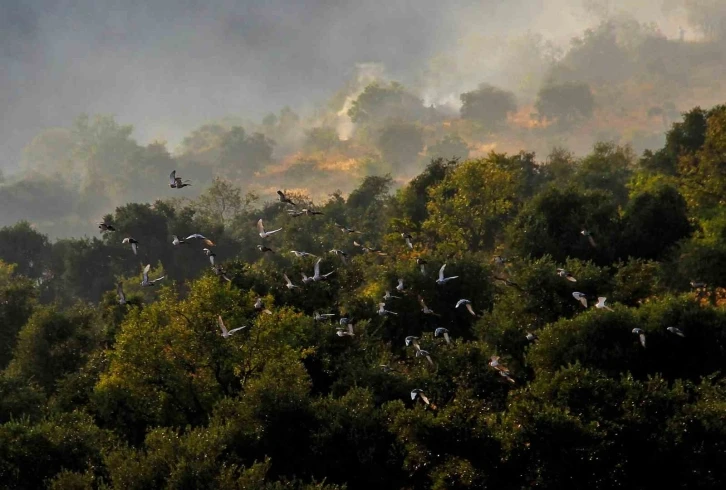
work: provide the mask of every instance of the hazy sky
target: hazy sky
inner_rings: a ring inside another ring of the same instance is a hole
[[[377,62],[384,65],[387,76],[426,90],[424,76],[429,60],[444,53],[459,56],[463,49],[467,56],[479,56],[466,42],[474,36],[501,39],[531,30],[563,44],[597,18],[582,5],[610,5],[609,10],[626,9],[642,20],[657,20],[662,0],[449,0],[236,0],[3,0],[0,21],[0,105],[3,115],[0,124],[0,166],[6,170],[16,168],[23,147],[43,128],[69,124],[80,112],[115,114],[121,122],[135,125],[135,136],[143,142],[160,137],[177,144],[181,136],[209,119],[232,116],[255,120],[286,105],[303,112],[324,102],[353,75],[356,63]]]

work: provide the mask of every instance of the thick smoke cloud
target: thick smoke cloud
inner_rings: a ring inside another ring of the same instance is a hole
[[[546,40],[560,46],[601,16],[626,11],[643,20],[661,21],[676,36],[680,2],[668,1],[668,18],[664,17],[663,0],[562,0],[556,1],[534,0],[391,0],[370,2],[317,0],[286,1],[228,0],[215,1],[177,0],[138,1],[134,0],[5,0],[0,17],[0,98],[4,114],[0,126],[0,167],[7,173],[17,168],[22,149],[41,129],[67,124],[80,113],[115,114],[121,122],[134,124],[138,140],[167,139],[173,146],[192,129],[206,121],[230,115],[253,121],[288,104],[299,112],[319,106],[354,75],[356,64],[370,62],[384,66],[388,76],[413,86],[429,103],[456,103],[458,94],[485,82],[501,84],[522,71],[521,63],[529,62],[536,71],[536,59],[516,59],[536,45],[547,50]],[[532,42],[521,41],[528,32]]]

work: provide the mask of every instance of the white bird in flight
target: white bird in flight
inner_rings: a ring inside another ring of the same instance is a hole
[[[444,276],[444,272],[446,265],[447,264],[443,264],[439,271],[438,279],[436,281],[437,284],[441,285],[445,284],[449,281],[459,277],[460,276],[454,276],[446,277]]]
[[[185,239],[180,239],[177,235],[173,235],[173,238],[172,243],[174,246],[178,246],[181,244],[185,244],[187,243]]]
[[[323,259],[318,259],[315,264],[314,269],[314,274],[312,278],[312,280],[316,282],[325,280],[331,275],[336,271],[334,270],[326,274],[321,275],[320,272],[320,264],[322,260]]]
[[[404,239],[407,246],[411,249],[413,249],[413,244],[412,242],[413,238],[411,234],[409,233],[404,233],[406,232],[402,233],[401,234],[402,238]]]
[[[187,240],[198,239],[203,241],[207,246],[215,246],[214,242],[204,236],[204,235],[196,233],[188,236],[184,239]]]
[[[420,346],[418,343],[419,338],[415,336],[407,336],[405,339],[405,344],[407,347],[411,345],[412,345],[418,350],[420,350]]]
[[[314,314],[314,320],[317,321],[321,321],[330,319],[336,315],[334,314],[327,313],[323,314],[316,312]]]
[[[308,284],[314,281],[314,279],[313,278],[308,276],[303,272],[301,273],[303,285],[304,284]]]
[[[137,255],[138,243],[138,241],[131,237],[127,237],[122,240],[123,245],[124,244],[130,244],[132,250],[135,255]]]
[[[307,252],[291,250],[290,253],[291,253],[297,257],[300,258],[309,256],[312,257],[318,257],[315,255]]]
[[[208,256],[210,262],[213,267],[215,266],[215,261],[216,253],[212,252],[211,250],[207,248],[203,248],[203,253],[207,256]]]
[[[378,314],[381,316],[385,316],[389,314],[396,315],[398,315],[398,313],[391,311],[385,309],[385,303],[381,302],[383,303],[379,303]]]
[[[423,309],[421,311],[425,314],[429,314],[439,316],[431,309],[426,305],[424,300],[419,294],[418,299],[418,300],[422,308]]]
[[[573,292],[572,295],[575,299],[579,301],[586,309],[588,305],[587,303],[587,299],[586,295],[580,292]]]
[[[398,281],[398,285],[396,286],[396,290],[399,292],[403,292],[404,290],[404,280],[401,278],[399,278]]]
[[[333,249],[328,252],[333,253],[339,256],[344,264],[348,264],[347,263],[348,254],[342,250],[337,249]]]
[[[153,280],[149,280],[148,275],[149,270],[150,272],[150,264],[147,264],[144,268],[142,274],[143,277],[141,285],[143,287],[153,286],[158,282],[164,279],[165,277],[166,276],[162,276],[158,278]]]
[[[439,336],[443,336],[447,344],[451,343],[448,329],[441,327],[437,327],[434,334],[437,338]]]
[[[612,309],[605,304],[607,298],[605,297],[598,297],[598,301],[595,305],[596,308],[601,309],[605,309],[609,311],[613,311]]]
[[[507,367],[503,365],[499,362],[500,356],[491,356],[490,360],[489,365],[498,371],[500,375],[512,383],[515,383],[514,379],[511,376],[511,374]]]
[[[685,338],[685,336],[684,332],[679,329],[680,328],[670,326],[672,327],[667,327],[667,331],[669,331],[669,332],[679,336]]]
[[[473,309],[471,305],[471,301],[467,299],[461,299],[456,303],[455,308],[459,308],[460,306],[464,305],[470,313],[471,315],[476,316],[476,314]]]
[[[259,231],[259,236],[264,239],[282,230],[282,228],[281,228],[267,232],[266,232],[263,224],[263,220],[260,218],[257,223],[258,233]]]
[[[434,366],[434,364],[429,352],[428,351],[420,349],[416,351],[416,357],[425,357],[429,363],[433,366]]]
[[[633,330],[632,328],[632,333],[638,335],[639,337],[640,342],[643,348],[647,347],[646,346],[646,339],[645,332],[640,328],[634,328]]]
[[[118,302],[121,306],[126,304],[126,297],[125,295],[122,287],[123,283],[119,282],[117,285],[117,290]]]
[[[341,327],[337,327],[336,330],[336,334],[341,337],[346,336],[354,336],[353,325],[349,323],[348,325],[347,323],[347,330]]]
[[[417,397],[420,398],[425,405],[430,405],[430,401],[421,389],[415,389],[410,392],[411,397],[411,400],[414,401]]]
[[[228,330],[225,325],[221,316],[222,315],[218,316],[218,324],[222,331],[221,336],[224,338],[228,338],[236,332],[244,329],[248,327],[246,326],[238,327],[231,330]]]
[[[258,297],[254,303],[254,307],[256,311],[260,311],[267,314],[271,315],[273,313],[268,309],[264,309],[264,304],[261,297]]]
[[[426,270],[425,266],[429,263],[424,259],[418,258],[416,260],[417,265],[419,265],[422,275],[424,275],[426,274]]]
[[[292,283],[292,282],[286,274],[283,274],[283,276],[286,282],[286,287],[290,290],[292,290],[296,288],[298,288],[300,287],[296,285]]]
[[[571,273],[570,273],[564,269],[558,267],[557,271],[557,275],[566,279],[571,282],[577,282],[577,280],[573,277]]]
[[[591,246],[595,248],[597,247],[597,245],[590,231],[583,229],[580,233],[587,238]]]
[[[400,299],[400,297],[391,294],[390,291],[386,290],[384,295],[383,298],[383,299],[387,301],[393,298]]]

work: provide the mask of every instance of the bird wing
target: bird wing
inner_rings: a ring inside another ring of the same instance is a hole
[[[158,278],[150,282],[153,284],[162,280],[166,277],[164,276],[162,276]]]
[[[322,259],[317,260],[314,267],[314,274],[315,276],[319,276],[320,274],[320,263]]]
[[[287,285],[292,285],[292,283],[288,276],[285,274],[283,274],[284,278],[286,281]]]
[[[228,331],[225,325],[221,316],[222,315],[218,316],[218,324],[222,331],[223,335],[228,335],[229,332]]]
[[[641,333],[640,335],[639,333],[639,337],[641,345],[645,348],[646,346],[646,339],[645,334]]]
[[[428,309],[425,303],[423,298],[420,296],[418,296],[418,298],[419,302],[423,309]]]
[[[592,247],[597,247],[597,245],[594,239],[591,235],[588,235],[588,240]]]
[[[446,265],[447,264],[443,264],[440,269],[439,272],[439,280],[443,280],[444,278],[444,272]]]
[[[579,299],[579,300],[583,306],[587,308],[588,304],[587,302],[587,298],[583,296],[582,295]]]
[[[398,287],[403,288],[404,284],[404,282],[402,278],[399,278],[398,281]]]
[[[231,330],[229,330],[228,334],[230,334],[230,335],[236,332],[244,329],[248,327],[244,326],[241,326],[243,327],[238,327]]]
[[[278,232],[282,230],[282,228],[278,228],[280,229],[273,230],[269,232],[267,232],[267,235],[270,235]]]
[[[119,282],[117,286],[117,293],[121,301],[125,301],[125,295],[122,286],[122,282]]]
[[[474,316],[476,316],[476,314],[473,309],[470,303],[466,303],[466,307],[469,312]]]
[[[277,193],[280,197],[282,199],[286,198],[285,197],[284,193],[282,191],[278,190]]]
[[[136,255],[137,253],[137,243],[131,243],[131,247],[134,254]]]
[[[169,178],[170,180],[170,185],[175,185],[176,183],[176,172],[174,169],[170,174]]]
[[[259,219],[257,223],[258,232],[264,234],[265,232],[262,219]]]
[[[215,246],[214,242],[206,238],[204,238],[204,243],[209,246]]]
[[[211,254],[209,254],[209,259],[212,266],[216,265],[215,264],[215,258],[214,260],[215,255]]]

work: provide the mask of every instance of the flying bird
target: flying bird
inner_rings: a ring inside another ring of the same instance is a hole
[[[419,265],[422,275],[424,275],[426,274],[426,270],[425,266],[429,263],[424,259],[418,258],[416,260],[417,265]]]
[[[314,279],[313,278],[308,276],[303,272],[301,273],[303,285],[304,284],[308,284],[314,281]]]
[[[593,237],[591,232],[585,229],[581,230],[581,234],[587,238],[590,244],[593,248],[594,248],[598,247]]]
[[[606,306],[605,301],[606,303],[606,297],[598,297],[598,301],[595,305],[596,308],[601,309],[605,309],[609,311],[613,311],[610,307]]]
[[[259,236],[264,239],[282,230],[282,228],[277,229],[272,231],[266,232],[263,225],[263,220],[260,218],[257,223],[257,227],[259,232]]]
[[[148,275],[149,270],[150,272],[150,264],[148,264],[144,267],[142,275],[143,277],[141,285],[143,287],[153,286],[158,282],[164,279],[165,277],[166,276],[162,276],[158,278],[153,280],[149,280]]]
[[[182,180],[182,178],[176,176],[176,170],[171,172],[169,177],[170,181],[170,187],[180,189],[187,186],[189,186],[192,184],[189,184],[190,180]]]
[[[286,282],[286,287],[290,290],[292,290],[296,288],[299,288],[299,286],[293,284],[292,282],[286,274],[283,274],[283,276]]]
[[[288,216],[295,218],[293,217],[298,217],[304,215],[302,214],[306,214],[303,211],[294,209],[289,209],[287,210]]]
[[[122,287],[123,283],[121,282],[120,281],[117,285],[117,290],[118,302],[121,306],[126,304],[126,297]]]
[[[455,308],[459,308],[460,306],[465,305],[465,306],[470,313],[471,315],[476,316],[476,314],[473,309],[471,305],[471,301],[467,299],[461,299],[456,303]]]
[[[323,259],[318,259],[315,264],[314,270],[314,274],[312,278],[312,280],[316,282],[321,281],[327,280],[327,278],[335,272],[335,270],[323,275],[320,274],[320,263]]]
[[[135,255],[137,255],[138,244],[139,242],[133,238],[131,237],[127,237],[122,240],[123,245],[124,244],[130,244],[132,250]]]
[[[500,356],[491,356],[490,360],[489,365],[498,371],[500,375],[512,383],[515,383],[514,379],[511,376],[511,374],[507,367],[503,365],[499,362]]]
[[[535,342],[537,339],[538,341],[538,336],[534,333],[528,332],[527,333],[525,337],[528,341],[533,342]]]
[[[420,305],[421,305],[422,309],[421,311],[425,314],[430,314],[438,316],[435,312],[426,305],[424,299],[419,294],[418,299]]]
[[[353,327],[352,323],[347,325],[347,330],[341,327],[337,327],[336,330],[337,335],[341,337],[346,336],[351,336],[351,337],[355,335],[353,331]]]
[[[412,242],[413,238],[411,234],[409,233],[401,233],[401,237],[405,240],[406,245],[411,249],[413,249],[413,244]]]
[[[429,352],[428,351],[420,349],[416,351],[416,357],[425,357],[429,363],[433,366],[434,366],[434,364]]]
[[[572,295],[575,299],[579,301],[586,309],[588,305],[587,303],[587,299],[586,295],[580,292],[573,292]]]
[[[112,232],[117,230],[113,227],[110,223],[106,223],[105,221],[97,224],[101,234],[105,232],[110,231]]]
[[[646,337],[645,333],[642,329],[638,328],[633,328],[631,333],[638,335],[639,337],[640,343],[644,349],[646,346]]]
[[[201,234],[196,233],[190,235],[185,238],[185,240],[199,239],[203,241],[207,246],[215,246],[214,242],[207,238]]]
[[[271,315],[273,313],[268,309],[264,309],[264,304],[261,297],[258,297],[255,302],[254,305],[255,310],[263,312],[263,313]]]
[[[439,336],[443,336],[447,344],[451,343],[448,329],[441,327],[437,327],[434,334],[437,338]]]
[[[318,257],[315,255],[307,252],[291,250],[290,253],[291,253],[297,257],[300,258],[309,256],[312,257]]]
[[[221,336],[224,338],[228,338],[236,332],[242,330],[249,327],[246,326],[238,327],[231,330],[228,330],[225,325],[221,316],[222,315],[218,316],[218,324],[222,331]]]
[[[267,252],[274,253],[274,250],[268,247],[261,245],[257,245],[257,247],[256,247],[260,252],[265,253]]]
[[[185,244],[187,243],[185,239],[180,239],[177,235],[173,235],[173,238],[172,243],[174,246],[178,246],[181,244]]]
[[[339,256],[344,264],[348,264],[347,263],[348,254],[342,250],[337,249],[333,249],[328,252],[333,253]]]
[[[335,223],[335,227],[336,226],[339,228],[345,233],[353,234],[354,233],[361,234],[362,232],[356,230],[351,228],[346,227],[346,226]]]
[[[405,344],[407,347],[411,345],[412,345],[418,350],[420,350],[420,346],[418,343],[419,338],[415,336],[407,336],[405,339]]]
[[[231,282],[231,279],[226,275],[226,271],[220,266],[218,267],[212,266],[212,268],[215,274],[219,277],[220,277],[220,280],[226,280],[227,282]],[[210,256],[210,261],[213,260],[213,256]]]
[[[285,203],[291,204],[291,205],[295,206],[297,205],[280,190],[277,191],[278,197],[280,202]]]
[[[381,302],[383,303],[379,303],[378,314],[381,316],[385,316],[389,314],[395,315],[399,314],[385,309],[385,303]]]
[[[446,284],[449,281],[459,277],[460,276],[454,276],[446,277],[444,276],[444,272],[446,265],[447,264],[443,264],[440,269],[439,272],[438,278],[436,281],[437,284],[440,285]]]
[[[212,252],[211,250],[207,248],[203,248],[203,252],[205,255],[209,257],[210,264],[214,267],[215,265],[215,261],[216,253]]]
[[[383,298],[383,299],[387,301],[393,298],[400,299],[400,297],[399,296],[395,296],[389,293],[391,292],[387,290],[384,295]]]
[[[314,312],[314,319],[315,321],[319,321],[328,320],[335,316],[335,314],[329,314],[327,313],[323,314],[316,312]]]
[[[301,211],[305,214],[309,216],[322,215],[324,215],[324,213],[317,211],[316,211],[312,209],[305,208]]]
[[[564,269],[558,267],[557,271],[557,275],[566,279],[571,282],[577,282],[577,280],[573,277],[571,273],[570,273]]]
[[[410,392],[411,397],[411,400],[414,401],[417,397],[420,398],[425,405],[430,405],[430,401],[421,389],[415,389]]]
[[[670,326],[672,327],[667,327],[667,331],[668,331],[671,333],[685,338],[685,336],[684,332],[679,329],[680,328]]]
[[[404,280],[401,278],[399,278],[398,281],[398,285],[396,286],[396,290],[399,292],[403,292],[404,290]]]

